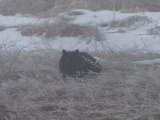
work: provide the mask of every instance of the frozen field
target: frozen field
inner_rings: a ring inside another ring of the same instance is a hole
[[[111,11],[101,11],[95,12],[87,10],[76,9],[65,13],[58,14],[57,16],[50,18],[39,18],[17,14],[16,16],[6,16],[0,15],[0,120],[159,120],[160,118],[160,33],[160,12],[149,12],[127,13]],[[89,78],[69,79],[66,83],[59,74],[59,61],[62,49],[71,50],[80,49],[78,50],[87,52],[98,59],[103,67],[103,72],[94,78]],[[65,31],[61,29],[65,27]]]
[[[160,14],[159,12],[153,13],[154,12],[131,13],[126,13],[110,11],[102,11],[94,12],[87,10],[74,10],[67,13],[59,14],[59,17],[69,18],[72,19],[68,22],[80,25],[91,26],[95,26],[99,27],[100,31],[104,36],[103,41],[97,42],[97,40],[90,38],[82,38],[81,36],[75,37],[63,37],[57,36],[48,40],[42,36],[22,36],[20,31],[16,30],[21,26],[30,24],[37,25],[45,23],[53,23],[60,18],[56,17],[57,18],[45,18],[47,19],[42,18],[40,19],[32,17],[24,17],[23,15],[9,16],[0,16],[0,26],[7,28],[0,32],[1,44],[7,43],[14,43],[16,48],[24,47],[32,43],[33,41],[40,44],[43,44],[47,42],[50,44],[53,49],[62,50],[62,49],[73,50],[77,48],[83,50],[92,50],[96,47],[92,45],[97,45],[99,50],[103,50],[104,47],[101,46],[102,42],[106,48],[110,47],[114,50],[119,50],[128,49],[136,47],[139,49],[147,49],[151,52],[159,52],[160,50],[159,44],[160,44],[158,27],[160,24],[160,17],[159,19]],[[86,44],[89,39],[90,43]],[[81,15],[76,15],[79,13]]]

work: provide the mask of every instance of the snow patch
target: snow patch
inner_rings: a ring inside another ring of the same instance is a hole
[[[149,60],[139,61],[135,61],[136,64],[143,65],[151,65],[160,64],[160,59],[152,59],[154,60]]]
[[[121,27],[113,29],[108,29],[108,26],[104,27],[99,27],[101,33],[105,35],[105,37],[103,41],[96,41],[92,38],[88,39],[77,37],[57,37],[50,41],[50,39],[42,38],[42,36],[38,37],[39,36],[29,36],[31,37],[22,36],[21,33],[14,28],[11,28],[0,31],[0,44],[8,43],[12,42],[16,45],[15,48],[20,48],[35,42],[42,45],[44,43],[49,44],[52,48],[60,50],[63,49],[73,50],[77,49],[84,50],[88,50],[92,51],[108,49],[116,50],[120,50],[132,48],[139,49],[144,49],[144,51],[155,52],[156,52],[160,53],[160,37],[158,34],[154,35],[149,35],[147,34],[149,29],[160,25],[160,21],[159,16],[160,16],[160,12],[150,12],[128,13],[122,13],[119,11],[110,11],[106,10],[100,11],[95,12],[87,10],[82,10],[78,9],[80,10],[74,10],[64,13],[59,14],[59,16],[69,16],[68,12],[77,12],[82,13],[84,14],[74,16],[74,19],[69,22],[81,25],[87,25],[98,26],[102,24],[107,23],[106,24],[114,20],[122,20],[135,16],[146,17],[152,22],[144,26],[139,26],[139,28],[138,29],[130,30],[127,29],[124,33],[116,31],[122,28]],[[43,23],[47,21],[53,23],[58,18],[37,19],[39,18],[24,17],[19,15],[15,16],[6,16],[0,15],[0,26],[4,26],[11,27],[19,25],[33,24],[37,23],[39,24]]]

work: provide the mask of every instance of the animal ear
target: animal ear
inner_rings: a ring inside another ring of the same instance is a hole
[[[64,50],[62,50],[62,54],[65,55],[66,53],[66,51]]]
[[[75,52],[77,54],[79,54],[79,50],[77,48]]]

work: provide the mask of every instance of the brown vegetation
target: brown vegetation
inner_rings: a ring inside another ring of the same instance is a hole
[[[6,15],[13,15],[17,13],[28,14],[32,14],[36,15],[41,13],[42,14],[47,15],[45,14],[51,15],[55,15],[55,14],[71,10],[72,9],[87,9],[95,11],[102,10],[114,10],[133,9],[143,9],[148,11],[152,11],[157,12],[155,11],[160,11],[160,1],[158,0],[116,0],[26,0],[28,1],[22,0],[2,0],[0,6],[0,13]]]

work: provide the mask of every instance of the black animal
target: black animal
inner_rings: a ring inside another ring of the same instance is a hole
[[[63,78],[66,78],[67,76],[72,77],[84,77],[85,75],[89,75],[91,73],[100,73],[102,71],[102,67],[97,63],[96,64],[96,59],[94,58],[90,55],[84,52],[79,52],[78,48],[76,51],[70,51],[68,52],[64,50],[62,52],[62,56],[59,63],[60,73],[62,74]]]

